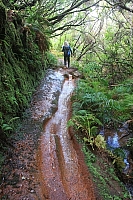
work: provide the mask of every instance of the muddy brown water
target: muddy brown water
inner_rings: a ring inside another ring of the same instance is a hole
[[[58,108],[54,115],[43,125],[43,130],[42,135],[40,141],[40,147],[38,153],[38,164],[40,172],[41,191],[45,199],[56,200],[88,200],[95,199],[92,182],[89,178],[89,174],[86,166],[85,166],[83,157],[82,153],[78,150],[79,148],[76,140],[71,139],[70,133],[67,127],[67,123],[69,119],[70,115],[71,103],[71,98],[73,91],[75,87],[75,81],[72,77],[72,75],[69,75],[69,79],[65,79],[60,96],[58,102]]]

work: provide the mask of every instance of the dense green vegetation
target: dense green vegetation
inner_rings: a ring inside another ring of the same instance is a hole
[[[117,84],[113,86],[109,84],[108,76],[107,78],[102,78],[100,77],[105,75],[100,73],[97,65],[95,64],[97,63],[91,63],[84,67],[83,70],[84,79],[80,79],[78,82],[78,86],[75,92],[75,96],[73,98],[74,102],[73,106],[76,108],[74,108],[75,112],[81,110],[86,110],[91,114],[95,115],[101,122],[104,126],[109,125],[113,126],[117,126],[127,120],[132,119],[132,108],[133,96],[132,77],[128,78],[121,82],[121,78],[119,82],[117,79]]]
[[[0,8],[1,11],[0,18],[3,23],[3,29],[1,26],[0,33],[0,94],[0,126],[1,124],[0,133],[0,140],[2,146],[2,143],[10,133],[13,129],[14,125],[18,119],[22,117],[22,114],[28,105],[31,99],[32,94],[39,82],[45,74],[45,70],[49,68],[54,66],[55,58],[48,52],[50,45],[49,37],[40,30],[32,25],[30,26],[24,24],[23,19],[21,13],[13,11],[4,6],[1,1]],[[27,22],[29,19],[27,17]]]
[[[83,147],[83,151],[85,155],[86,163],[93,177],[94,184],[96,184],[97,190],[97,195],[100,194],[97,197],[97,199],[103,199],[116,200],[131,199],[131,197],[128,192],[124,185],[120,180],[116,174],[114,167],[111,162],[109,162],[107,158],[108,156],[102,152],[101,151],[96,154],[98,155],[96,155],[88,148],[87,148],[85,144]]]
[[[117,148],[113,151],[108,150],[105,140],[103,136],[99,134],[101,129],[119,129],[126,121],[130,121],[129,125],[130,135],[131,137],[128,141],[125,148],[130,150],[130,156],[133,160],[132,147],[132,142],[133,132],[132,126],[133,110],[132,112],[133,104],[133,87],[132,83],[133,79],[131,75],[132,73],[132,67],[130,67],[130,75],[126,75],[124,79],[126,72],[121,74],[121,79],[116,78],[114,74],[108,73],[108,70],[104,69],[101,69],[101,65],[97,61],[92,61],[86,64],[86,60],[81,62],[78,62],[77,66],[83,75],[83,78],[77,81],[77,86],[75,90],[74,94],[72,98],[73,106],[73,113],[72,118],[68,121],[68,126],[73,126],[75,133],[79,139],[84,145],[83,150],[89,170],[93,176],[94,181],[98,187],[98,190],[102,199],[131,199],[130,195],[129,195],[121,181],[123,178],[122,172],[125,167],[125,163],[123,162],[125,157],[125,153],[121,148]],[[119,184],[121,192],[118,196],[117,192],[111,192],[111,186],[113,189],[113,180]],[[132,172],[129,172],[127,179],[132,177]],[[113,84],[109,81],[113,79],[113,80],[117,80]],[[127,181],[132,183],[131,179]],[[109,159],[112,162],[108,162]],[[124,77],[122,74],[124,73]],[[119,177],[118,179],[117,174]]]

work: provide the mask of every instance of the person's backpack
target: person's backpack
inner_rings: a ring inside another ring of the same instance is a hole
[[[69,45],[68,47],[64,46],[64,52],[65,56],[70,56],[71,53]]]
[[[67,54],[69,57],[71,53],[70,48],[67,53]]]

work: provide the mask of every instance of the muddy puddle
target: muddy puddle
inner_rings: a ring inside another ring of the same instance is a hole
[[[75,87],[75,80],[73,79],[71,74],[69,74],[67,79],[65,79],[58,101],[58,106],[57,110],[51,117],[43,126],[43,130],[40,142],[40,148],[38,154],[38,163],[40,171],[40,181],[42,184],[41,190],[43,195],[45,199],[56,200],[88,200],[95,199],[92,185],[91,181],[86,177],[90,176],[88,174],[87,167],[85,170],[84,163],[82,155],[79,159],[79,154],[76,149],[78,144],[72,139],[71,139],[69,130],[67,127],[67,123],[70,117],[71,98],[73,91]]]

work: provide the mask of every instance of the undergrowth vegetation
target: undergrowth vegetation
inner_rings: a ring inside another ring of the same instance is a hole
[[[104,126],[117,126],[125,121],[129,119],[132,119],[132,113],[133,97],[132,90],[133,92],[132,83],[132,78],[126,80],[115,85],[111,86],[106,78],[101,78],[101,74],[99,74],[96,70],[94,63],[90,63],[90,65],[84,66],[85,69],[79,70],[83,73],[84,79],[80,79],[77,84],[77,87],[75,91],[75,95],[73,97],[73,102],[74,100],[73,107],[74,112],[76,115],[76,110],[86,110],[90,113],[95,115],[95,117],[99,119]]]
[[[120,184],[120,182],[115,173],[116,171],[119,175],[125,167],[124,158],[124,151],[120,148],[118,148],[113,151],[109,150],[107,146],[103,135],[100,134],[100,130],[107,128],[108,129],[118,129],[125,122],[132,119],[133,115],[132,111],[133,105],[133,96],[132,77],[128,78],[123,81],[120,81],[110,86],[110,79],[105,78],[105,72],[103,73],[100,68],[94,61],[86,65],[82,63],[81,66],[78,62],[78,67],[83,76],[83,78],[77,81],[77,86],[75,90],[74,94],[72,98],[73,106],[72,104],[73,112],[72,118],[68,121],[68,126],[73,126],[76,134],[84,142],[86,147],[82,148],[86,156],[86,161],[88,166],[94,177],[94,179],[98,184],[99,190],[104,200],[105,199],[123,199],[122,196],[125,199],[130,198],[127,193],[125,189],[123,194],[117,195],[111,196],[108,190],[108,181],[111,185],[114,180],[106,180],[106,175],[103,177],[97,164],[95,166],[95,159],[102,159],[102,154],[105,154],[112,164],[110,169],[109,164],[105,163],[106,169],[110,175],[109,168],[114,175]],[[131,139],[128,144],[132,145],[131,144]],[[98,151],[102,153],[97,154]],[[91,150],[85,150],[89,148]]]
[[[122,183],[116,175],[116,173],[114,167],[111,162],[108,162],[107,157],[107,155],[100,151],[96,155],[88,148],[87,148],[85,144],[84,144],[82,149],[85,155],[85,157],[86,163],[93,177],[93,180],[97,187],[97,199],[101,199],[106,200],[104,199],[112,200],[116,200],[131,199],[131,198],[123,183]]]

